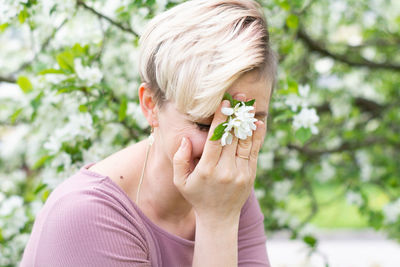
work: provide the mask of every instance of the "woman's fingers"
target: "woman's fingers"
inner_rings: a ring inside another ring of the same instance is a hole
[[[224,100],[217,109],[214,115],[207,138],[204,148],[203,153],[199,162],[199,164],[210,164],[214,167],[216,165],[220,157],[222,149],[221,142],[220,138],[219,140],[211,141],[210,139],[212,136],[216,127],[220,124],[226,121],[227,117],[226,115],[221,112],[221,108],[224,107],[230,107],[230,103],[228,100]]]
[[[220,159],[220,162],[224,162],[225,163],[230,164],[230,166],[235,166],[232,164],[235,164],[235,157],[237,153],[238,142],[240,142],[240,138],[239,140],[233,133],[233,138],[232,143],[223,147]],[[241,93],[238,93],[234,95],[234,97],[235,99],[241,101],[246,101],[246,97],[245,94]]]
[[[248,163],[253,178],[255,178],[256,171],[257,165],[258,154],[261,148],[266,129],[266,127],[265,123],[259,120],[256,123],[257,128],[252,137],[252,145],[250,155],[250,159]]]

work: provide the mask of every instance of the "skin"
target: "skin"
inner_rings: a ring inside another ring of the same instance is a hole
[[[165,230],[190,240],[197,239],[196,226],[215,227],[216,223],[222,226],[230,225],[239,218],[241,208],[250,194],[255,179],[258,152],[264,140],[266,129],[265,121],[269,103],[271,88],[271,83],[257,72],[251,71],[241,76],[227,91],[237,99],[244,101],[256,99],[255,110],[257,119],[262,120],[256,123],[257,129],[252,136],[243,141],[234,137],[232,144],[222,147],[219,141],[209,141],[215,127],[227,118],[220,111],[221,105],[213,117],[202,120],[201,124],[211,125],[209,129],[201,128],[186,115],[181,113],[175,109],[173,102],[168,103],[160,110],[156,105],[149,89],[145,83],[140,85],[139,94],[141,109],[148,122],[154,129],[155,142],[151,148],[140,193],[139,207],[150,219]],[[125,191],[132,201],[136,201],[136,193],[144,161],[148,138],[117,152],[92,166],[90,170],[108,176]],[[184,136],[187,142],[185,148],[178,149]],[[239,158],[236,154],[250,156],[250,160]]]

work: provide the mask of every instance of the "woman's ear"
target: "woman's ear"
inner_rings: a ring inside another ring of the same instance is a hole
[[[148,84],[146,83],[141,83],[139,88],[138,90],[138,94],[140,102],[141,109],[150,126],[154,128],[158,126],[158,109],[155,100]]]

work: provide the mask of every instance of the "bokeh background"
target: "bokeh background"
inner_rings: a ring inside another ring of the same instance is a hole
[[[273,266],[400,266],[400,173],[400,0],[266,0],[261,2],[268,20],[272,46],[279,55],[278,83],[270,108],[267,137],[260,153],[256,192],[264,213],[269,252]],[[97,161],[126,146],[148,137],[149,128],[140,111],[137,95],[139,77],[137,67],[139,37],[149,18],[183,1],[153,0],[82,0],[72,1],[50,0],[0,0],[0,266],[16,266],[20,260],[36,215],[52,190],[86,163]]]

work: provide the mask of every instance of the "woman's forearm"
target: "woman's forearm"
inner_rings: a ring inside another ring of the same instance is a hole
[[[196,221],[195,246],[192,267],[201,267],[205,266],[212,267],[219,267],[223,266],[230,267],[236,267],[238,263],[238,234],[239,218],[230,221],[214,223],[206,222],[199,220]]]

